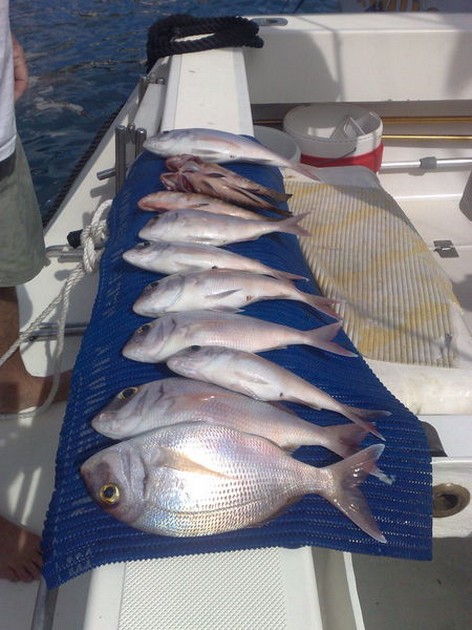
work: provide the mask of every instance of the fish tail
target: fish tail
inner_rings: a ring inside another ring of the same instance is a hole
[[[354,357],[358,355],[350,350],[348,350],[332,340],[337,334],[341,328],[342,324],[339,322],[334,322],[336,323],[326,325],[318,328],[307,331],[306,333],[308,344],[329,352],[348,357]]]
[[[262,187],[254,192],[258,192],[264,196],[267,197],[274,202],[285,202],[292,197],[292,194],[274,190],[266,187]]]
[[[308,277],[280,270],[273,269],[272,268],[271,273],[274,277],[285,280],[301,280],[308,281]]]
[[[374,519],[365,497],[358,487],[366,478],[370,474],[376,470],[376,463],[384,449],[384,445],[377,444],[369,447],[341,461],[322,469],[328,478],[322,489],[316,491],[329,501],[349,518],[361,529],[376,540],[382,543],[387,542]]]
[[[254,194],[263,196],[274,202],[285,202],[292,197],[292,194],[270,188],[261,184],[249,180],[247,185],[243,188]]]
[[[256,211],[262,209],[271,211],[280,216],[291,217],[291,212],[283,209],[280,209],[261,196],[253,193],[246,189],[233,185],[228,185],[227,187],[231,194],[227,201],[229,201],[236,204],[250,207]],[[215,188],[211,186],[211,182],[208,182],[208,186],[211,190],[210,195],[216,197],[220,196]]]
[[[355,423],[365,428],[378,438],[383,440],[385,439],[382,435],[370,421],[377,418],[391,415],[390,412],[382,410],[374,410],[352,407],[345,404],[342,412],[343,415]]]
[[[324,446],[341,457],[346,458],[358,452],[361,443],[369,432],[357,424],[348,424],[327,426],[323,428]]]
[[[289,167],[308,178],[317,182],[323,182],[322,178],[317,174],[318,170],[316,167],[309,167],[299,163]]]
[[[300,221],[307,216],[311,212],[307,212],[299,215],[290,217],[286,219],[282,220],[278,223],[279,231],[294,234],[300,236],[311,236],[313,235],[299,224]]]
[[[271,211],[275,214],[280,217],[291,217],[292,215],[291,211],[289,210],[278,208],[278,207],[274,205],[267,209]]]
[[[325,440],[324,446],[341,457],[346,458],[358,452],[361,443],[369,432],[356,424],[343,424],[323,427],[323,431]],[[390,486],[394,480],[393,476],[388,475],[377,466],[373,467],[371,474]]]
[[[335,319],[340,319],[340,315],[332,308],[332,305],[340,303],[339,300],[333,299],[318,295],[313,295],[304,293],[304,297],[309,304],[319,311],[324,313]]]

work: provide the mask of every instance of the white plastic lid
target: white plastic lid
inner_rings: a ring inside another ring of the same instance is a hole
[[[288,134],[281,130],[270,127],[254,125],[254,135],[262,144],[276,153],[295,163],[300,161],[301,151],[296,140]]]
[[[372,152],[380,145],[383,127],[380,117],[374,112],[360,106],[341,103],[325,103],[299,106],[289,111],[284,118],[283,126],[285,131],[294,138],[300,147],[302,154],[324,158],[340,158],[357,155],[361,155]]]

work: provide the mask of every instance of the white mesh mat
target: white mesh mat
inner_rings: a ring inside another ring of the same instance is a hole
[[[311,212],[301,223],[313,236],[300,238],[301,248],[318,284],[325,295],[343,300],[340,312],[344,320],[344,328],[356,347],[366,357],[387,362],[448,367],[454,367],[457,353],[455,323],[459,307],[450,282],[425,244],[394,199],[383,190],[351,186],[338,187],[288,179],[284,187],[294,195],[289,204],[293,214]]]
[[[268,549],[240,551],[132,562],[126,564],[120,615],[119,630],[282,630],[308,628],[312,630],[321,630],[322,626],[317,599],[316,581],[307,563],[301,559],[301,550]]]

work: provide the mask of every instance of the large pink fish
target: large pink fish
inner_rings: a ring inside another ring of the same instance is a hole
[[[327,467],[318,468],[296,460],[269,440],[228,427],[202,423],[177,424],[151,431],[111,446],[93,455],[81,466],[80,471],[90,494],[99,506],[115,518],[135,528],[156,534],[176,537],[205,536],[258,525],[276,516],[294,502],[307,494],[318,494],[327,500],[370,536],[382,543],[387,542],[373,518],[365,497],[358,487],[372,471],[383,450],[383,445],[373,445],[346,459]]]

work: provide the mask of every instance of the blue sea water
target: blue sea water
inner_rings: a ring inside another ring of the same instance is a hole
[[[161,18],[178,13],[186,13],[196,16],[278,14],[299,12],[316,13],[339,11],[339,0],[241,0],[234,2],[227,0],[174,1],[146,0],[69,0],[61,3],[54,0],[10,0],[12,29],[26,52],[30,75],[30,88],[17,105],[17,124],[28,158],[42,213],[45,218],[51,213],[58,195],[99,130],[111,117],[126,99],[140,77],[145,72],[147,30],[152,23]]]

